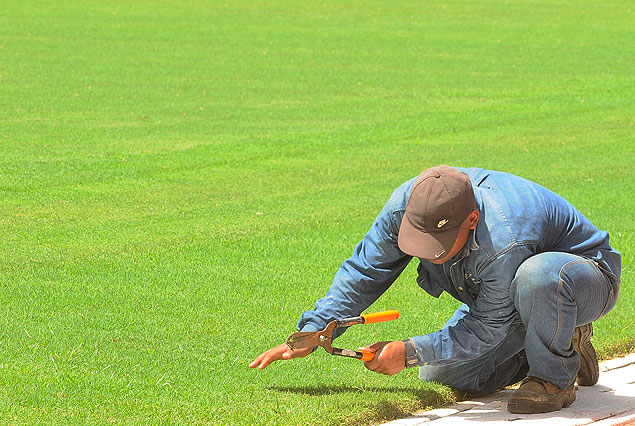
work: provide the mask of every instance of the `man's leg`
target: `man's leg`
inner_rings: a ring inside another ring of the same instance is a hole
[[[593,322],[606,313],[614,306],[617,295],[610,281],[599,269],[593,261],[571,254],[555,252],[548,252],[531,257],[520,266],[510,288],[510,293],[527,329],[525,341],[526,354],[530,367],[528,375],[549,381],[561,388],[568,386],[574,382],[579,366],[579,357],[574,350],[572,343],[575,327]]]
[[[419,371],[419,376],[421,380],[440,382],[457,390],[465,392],[472,396],[484,395],[521,380],[525,377],[528,367],[523,348],[525,336],[525,329],[522,323],[518,325],[497,348],[473,360],[448,364],[440,366],[422,366]],[[447,322],[445,326],[451,326],[457,323],[468,311],[467,305],[462,305]]]
[[[551,395],[551,399],[539,401],[536,410],[545,411],[557,410],[571,403],[575,398],[574,382],[580,366],[580,358],[574,349],[572,340],[576,326],[588,324],[606,314],[615,304],[618,288],[601,271],[593,261],[571,254],[555,252],[548,252],[531,257],[520,266],[510,288],[510,296],[514,298],[515,305],[527,330],[525,341],[526,356],[530,367],[528,376],[537,379],[537,384],[527,384],[528,393],[523,394],[522,387],[515,393],[517,402],[523,400],[525,405],[531,405],[530,396],[542,392]],[[512,396],[510,404],[516,399]]]

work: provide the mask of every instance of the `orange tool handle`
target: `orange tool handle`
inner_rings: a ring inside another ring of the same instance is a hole
[[[369,361],[375,358],[375,352],[363,351],[364,350],[360,351],[363,355],[361,359],[361,361]]]
[[[374,313],[370,314],[362,315],[362,318],[364,318],[364,324],[369,324],[387,321],[399,319],[399,312],[395,310],[386,311]]]

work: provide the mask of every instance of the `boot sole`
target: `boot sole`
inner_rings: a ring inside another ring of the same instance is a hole
[[[511,413],[518,414],[532,414],[543,413],[562,410],[560,409],[569,407],[575,400],[575,395],[574,393],[572,399],[565,399],[560,403],[546,402],[542,402],[526,400],[508,400],[507,410]]]

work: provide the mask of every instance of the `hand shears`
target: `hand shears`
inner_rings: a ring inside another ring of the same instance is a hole
[[[368,324],[393,320],[399,318],[399,312],[395,310],[362,315],[357,317],[333,320],[323,330],[315,332],[296,332],[292,334],[286,339],[286,343],[292,350],[310,347],[322,346],[329,354],[334,355],[355,358],[365,361],[371,361],[374,357],[376,353],[367,351],[357,351],[335,348],[332,346],[333,332],[335,328],[347,327],[359,324]]]

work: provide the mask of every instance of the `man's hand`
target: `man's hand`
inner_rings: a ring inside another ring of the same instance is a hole
[[[303,357],[311,353],[313,349],[311,348],[305,348],[293,350],[285,343],[270,349],[264,352],[253,361],[249,366],[252,368],[264,369],[270,364],[275,361],[283,360],[287,360],[295,358]]]
[[[406,350],[403,341],[389,341],[387,342],[379,342],[369,346],[359,349],[362,350],[369,351],[375,353],[375,357],[370,361],[364,362],[365,366],[370,370],[381,374],[392,375],[399,373],[405,368],[406,354]]]

